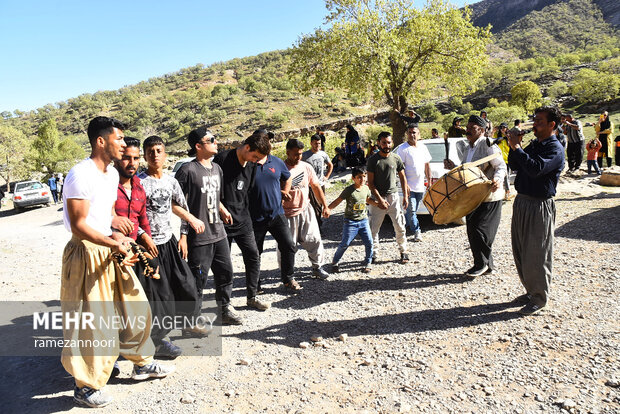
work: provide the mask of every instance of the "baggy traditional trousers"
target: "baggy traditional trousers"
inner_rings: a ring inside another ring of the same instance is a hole
[[[379,231],[386,215],[390,216],[396,235],[396,240],[400,253],[404,253],[407,252],[407,244],[405,222],[405,217],[402,204],[402,200],[398,193],[392,193],[385,196],[384,199],[388,202],[389,206],[386,210],[380,208],[373,205],[369,205],[369,209],[370,215],[369,222],[373,239],[374,248],[377,249],[379,242]]]
[[[63,314],[76,312],[82,318],[87,311],[94,315],[94,330],[87,324],[64,324],[63,329],[63,338],[75,344],[63,347],[61,362],[66,371],[73,376],[77,387],[87,386],[95,389],[101,389],[108,381],[115,361],[120,355],[137,365],[142,366],[152,362],[155,349],[150,337],[151,327],[151,310],[146,296],[142,287],[131,268],[121,266],[112,258],[111,249],[74,237],[68,243],[63,251],[61,290],[61,307]],[[133,321],[133,324],[125,323],[119,325],[115,320]],[[106,343],[105,347],[95,345]],[[128,279],[124,280],[123,273]]]
[[[543,199],[538,199],[524,195],[518,194],[514,202],[511,226],[511,234],[513,255],[518,274],[523,285],[530,296],[533,303],[542,306],[547,304],[552,274],[554,233],[556,210],[553,198]]]
[[[315,216],[314,210],[309,203],[308,206],[299,214],[295,216],[286,218],[294,243],[299,243],[303,249],[307,251],[309,259],[314,269],[321,267],[324,263],[324,248],[321,237],[319,226]],[[281,268],[281,258],[279,248],[277,254],[278,263]]]

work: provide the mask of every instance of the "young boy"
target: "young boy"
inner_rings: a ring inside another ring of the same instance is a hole
[[[359,234],[365,246],[365,266],[363,270],[364,273],[369,273],[372,260],[373,244],[368,218],[367,209],[367,203],[378,207],[378,202],[371,198],[371,193],[369,188],[366,184],[366,171],[361,167],[355,167],[352,171],[352,176],[353,184],[344,189],[340,195],[328,207],[330,210],[336,207],[344,200],[346,200],[346,206],[344,215],[343,232],[342,240],[335,253],[332,263],[332,272],[337,273],[339,270],[338,263],[352,241]]]
[[[171,213],[175,214],[188,223],[198,233],[204,232],[205,227],[204,223],[188,212],[187,204],[179,183],[163,171],[166,158],[165,146],[163,140],[157,136],[150,136],[143,142],[143,150],[148,170],[138,175],[147,197],[146,210],[151,229],[152,238],[157,248],[160,267],[160,278],[167,281],[173,298],[160,298],[164,301],[175,301],[176,314],[188,316],[198,316],[200,311],[198,293],[193,275],[188,265],[179,253],[179,244],[174,236],[171,224]],[[197,325],[183,329],[183,336],[202,337],[207,336],[209,332],[206,328]],[[180,353],[176,347],[168,350],[170,354]],[[171,344],[164,341],[164,345]]]

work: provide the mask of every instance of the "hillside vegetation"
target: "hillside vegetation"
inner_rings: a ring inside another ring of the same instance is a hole
[[[200,125],[207,125],[225,141],[241,139],[260,126],[279,131],[321,124],[386,109],[386,102],[372,100],[360,94],[348,94],[340,90],[312,91],[306,96],[298,90],[299,80],[287,72],[291,64],[291,49],[264,53],[256,56],[221,62],[208,66],[200,64],[116,90],[87,94],[29,111],[2,112],[0,122],[0,160],[15,155],[14,145],[7,145],[19,136],[20,142],[32,142],[44,122],[53,120],[62,140],[69,139],[87,149],[86,127],[90,119],[98,115],[114,116],[130,125],[126,135],[143,139],[156,133],[166,140],[171,150],[184,150],[187,132]],[[572,102],[579,105],[614,101],[620,92],[620,37],[617,30],[604,21],[601,11],[591,0],[568,0],[546,5],[549,1],[529,2],[542,9],[527,13],[496,33],[494,43],[489,49],[491,60],[475,90],[467,98],[447,97],[442,87],[425,95],[434,97],[421,107],[425,119],[441,126],[449,123],[456,112],[463,114],[489,106],[497,107],[497,112],[517,114],[517,107],[497,106],[502,101],[510,101],[510,89],[519,82],[529,80],[539,85],[547,102]],[[31,172],[21,168],[19,175],[24,177]],[[489,105],[489,98],[497,98],[493,105]]]

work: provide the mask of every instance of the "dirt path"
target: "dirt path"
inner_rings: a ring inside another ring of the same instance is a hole
[[[620,284],[620,192],[608,189],[604,192],[589,178],[563,180],[557,202],[558,207],[552,304],[540,317],[520,318],[510,301],[522,292],[512,259],[510,244],[511,202],[504,205],[500,228],[494,248],[498,272],[471,281],[460,275],[469,267],[470,255],[464,226],[438,227],[423,219],[424,242],[410,245],[412,262],[405,266],[395,263],[397,252],[390,224],[384,225],[379,250],[380,262],[369,276],[359,272],[364,247],[357,243],[345,254],[341,272],[322,282],[309,278],[310,264],[304,251],[298,253],[299,278],[305,289],[299,296],[287,296],[279,287],[274,242],[269,240],[263,259],[262,272],[267,281],[265,298],[274,304],[265,314],[245,308],[243,267],[238,249],[234,248],[235,284],[233,303],[243,314],[247,322],[241,327],[224,327],[222,357],[181,357],[174,361],[178,371],[165,380],[135,383],[129,379],[131,364],[122,360],[122,374],[105,388],[116,401],[98,412],[275,412],[279,413],[350,412],[500,412],[505,413],[553,412],[620,413],[620,394],[616,384],[620,374],[620,310],[617,297]],[[58,300],[61,253],[69,236],[63,226],[60,205],[17,213],[0,210],[0,292],[5,301],[32,300],[54,302]],[[0,391],[3,412],[40,412],[79,411],[72,401],[72,380],[61,368],[58,357],[40,358],[2,357]],[[341,236],[342,206],[324,226],[324,243],[330,260]],[[301,349],[298,344],[316,334],[323,337],[322,345]],[[337,340],[342,333],[349,335],[346,341]],[[179,338],[182,348],[190,345]]]

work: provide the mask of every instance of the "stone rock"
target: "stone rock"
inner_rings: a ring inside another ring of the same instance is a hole
[[[312,335],[314,336],[310,336],[312,337],[310,338],[312,342],[321,342],[323,339],[323,337],[319,335]]]
[[[374,362],[371,358],[367,358],[362,361],[361,365],[365,366],[369,366],[373,364]]]
[[[181,403],[186,404],[193,404],[195,401],[195,397],[189,394],[185,394],[181,397],[180,401]]]
[[[564,408],[568,410],[569,410],[576,407],[576,403],[572,400],[571,399],[567,399],[563,401],[562,406]]]
[[[238,365],[250,366],[248,365],[250,365],[252,361],[249,359],[243,358],[238,361]]]
[[[345,342],[348,338],[348,334],[344,333],[342,334],[340,334],[338,338],[339,340],[340,341]]]
[[[311,345],[307,342],[301,342],[299,345],[299,347],[303,349],[306,349]]]

